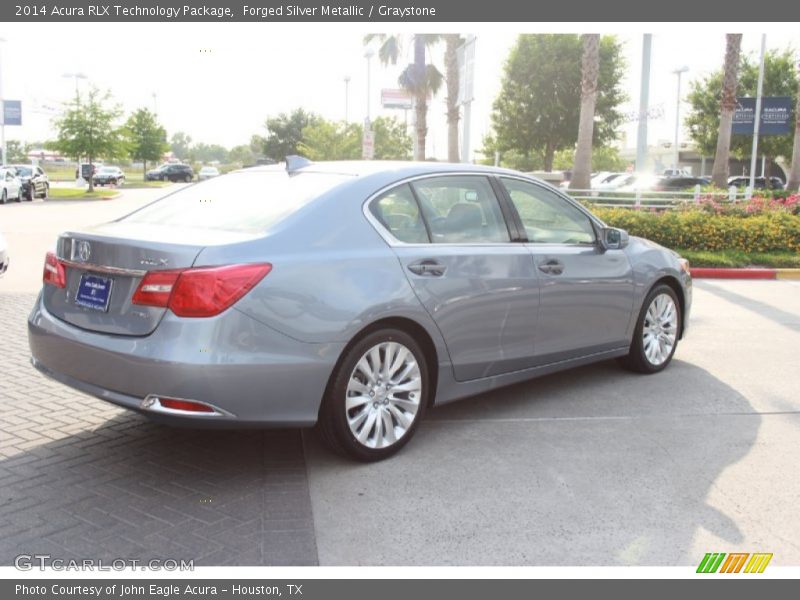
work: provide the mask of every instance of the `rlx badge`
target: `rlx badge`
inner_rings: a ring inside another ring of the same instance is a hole
[[[144,266],[166,266],[169,262],[167,258],[151,259],[146,258],[140,260],[140,264]]]

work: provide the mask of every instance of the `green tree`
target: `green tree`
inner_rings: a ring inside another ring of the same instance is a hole
[[[720,119],[719,104],[723,86],[723,72],[720,70],[692,83],[690,92],[687,98],[692,109],[685,123],[691,138],[702,155],[711,156],[716,150]],[[763,96],[786,96],[791,98],[792,103],[796,102],[798,90],[798,81],[795,76],[794,58],[791,50],[769,50],[765,57],[765,66],[763,88]],[[789,134],[778,136],[760,136],[758,150],[759,154],[767,158],[767,166],[776,157],[790,157],[792,153],[794,134],[793,130]],[[741,56],[737,96],[756,96],[759,66],[758,61],[748,56]],[[731,154],[740,159],[748,158],[751,153],[752,135],[731,135]],[[769,172],[764,174],[769,177]]]
[[[256,156],[252,149],[251,145],[247,144],[241,144],[243,145],[238,145],[232,148],[229,153],[229,162],[242,166],[245,166],[255,164]]]
[[[192,143],[192,138],[184,132],[178,131],[173,134],[170,139],[170,150],[176,158],[183,160],[188,159]]]
[[[581,95],[581,73],[582,43],[579,35],[553,34],[524,34],[519,36],[505,64],[500,93],[494,103],[492,115],[492,136],[484,142],[484,154],[493,154],[496,149],[504,154],[512,151],[528,164],[539,162],[532,157],[539,157],[545,170],[552,170],[554,154],[561,149],[574,147],[577,140]],[[625,66],[620,43],[612,36],[602,36],[599,47],[599,66],[595,107],[595,116],[592,140],[596,147],[616,138],[616,130],[623,118],[617,107],[626,99],[620,85]]]
[[[302,133],[305,128],[316,123],[320,119],[317,115],[307,112],[302,108],[298,108],[288,114],[283,112],[274,118],[267,119],[266,123],[267,135],[264,139],[262,151],[265,156],[277,161],[282,161],[286,156],[298,153],[298,145],[302,140]]]
[[[157,162],[170,147],[166,142],[166,130],[158,122],[155,115],[146,108],[140,108],[130,115],[124,127],[124,133],[130,158],[135,161],[140,160],[143,164],[143,173],[147,172],[147,161]]]
[[[630,165],[630,162],[621,157],[618,149],[614,146],[593,147],[592,154],[592,171],[625,172]],[[561,170],[565,171],[572,170],[575,163],[575,150],[571,149],[565,149],[559,151],[555,154],[553,166],[554,170]]]
[[[79,161],[84,158],[90,163],[101,157],[110,160],[126,155],[126,148],[121,129],[117,126],[117,122],[122,113],[118,106],[112,103],[112,98],[109,92],[101,92],[93,86],[86,95],[84,102],[77,95],[74,101],[67,103],[61,115],[54,120],[57,137],[52,147],[58,151]],[[93,191],[93,180],[89,177],[89,191]]]
[[[722,188],[726,188],[729,174],[729,164],[732,124],[736,103],[736,91],[738,80],[738,75],[742,34],[726,34],[726,50],[723,69],[722,87],[719,106],[720,114],[715,157],[712,172],[712,179],[715,186]]]
[[[9,140],[6,145],[7,158],[3,159],[6,164],[15,163],[27,163],[28,159],[27,154],[30,146],[25,144],[18,140]]]
[[[413,61],[401,73],[398,78],[398,85],[414,96],[416,140],[415,160],[425,160],[425,148],[428,128],[427,123],[428,101],[429,97],[435,95],[441,87],[444,79],[440,71],[432,64],[427,62],[427,49],[439,42],[442,36],[438,34],[414,34],[413,39]],[[370,34],[364,37],[364,44],[369,44],[375,39],[379,40],[379,58],[384,65],[396,64],[400,55],[401,43],[399,36],[383,34]]]
[[[448,138],[448,162],[459,162],[459,136],[458,123],[460,119],[460,108],[458,104],[458,97],[460,82],[460,76],[457,53],[458,48],[466,41],[459,34],[443,34],[446,48],[445,53],[445,75],[447,94],[446,102],[447,108]]]
[[[583,34],[582,39],[583,50],[581,68],[581,95],[579,123],[574,165],[570,185],[570,189],[589,189],[593,162],[592,157],[593,133],[598,80],[600,64],[599,50],[600,34]]]
[[[298,151],[309,159],[317,161],[332,160],[355,160],[361,157],[363,128],[362,124],[329,121],[319,118],[302,130],[302,139],[298,146]],[[411,155],[412,140],[406,131],[404,125],[393,118],[379,117],[374,120],[372,125],[375,136],[375,158],[381,160],[408,160]]]
[[[413,141],[404,124],[393,117],[377,117],[372,124],[372,128],[375,134],[375,159],[382,160],[411,160],[413,151]]]
[[[229,159],[229,151],[224,147],[218,144],[195,143],[190,149],[188,155],[189,160],[193,162],[215,162],[226,163]]]
[[[337,122],[321,119],[317,119],[302,130],[302,139],[297,145],[298,152],[311,160],[317,161],[332,160],[353,160],[361,157],[361,144],[362,126],[341,121]]]

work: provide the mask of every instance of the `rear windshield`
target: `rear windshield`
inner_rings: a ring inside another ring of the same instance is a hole
[[[191,185],[121,219],[126,222],[165,225],[194,228],[249,232],[259,232],[267,229],[318,196],[350,178],[346,175],[321,173],[306,173],[289,176],[284,171],[256,172],[246,171],[227,175]]]

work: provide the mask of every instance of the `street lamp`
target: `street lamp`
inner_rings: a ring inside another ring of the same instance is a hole
[[[345,123],[349,123],[349,84],[351,79],[349,75],[345,75],[343,79],[345,84]]]
[[[375,55],[375,50],[371,47],[367,47],[364,55],[367,60],[367,82],[366,89],[367,95],[366,126],[369,128],[371,116],[370,106],[371,86],[371,58]]]
[[[62,74],[62,77],[69,78],[74,78],[75,83],[76,100],[79,96],[79,89],[78,80],[81,79],[87,80],[88,78],[84,73],[80,72],[71,72]]]
[[[677,76],[677,90],[676,113],[674,148],[674,161],[673,168],[677,170],[679,161],[679,135],[680,123],[681,83],[681,75],[689,71],[689,66],[684,66],[671,72]]]

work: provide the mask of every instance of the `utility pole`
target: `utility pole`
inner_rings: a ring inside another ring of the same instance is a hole
[[[639,117],[637,135],[637,149],[636,156],[635,171],[640,173],[644,172],[647,156],[648,120],[649,104],[649,93],[650,73],[652,34],[644,34],[643,39],[642,62],[640,92]]]

